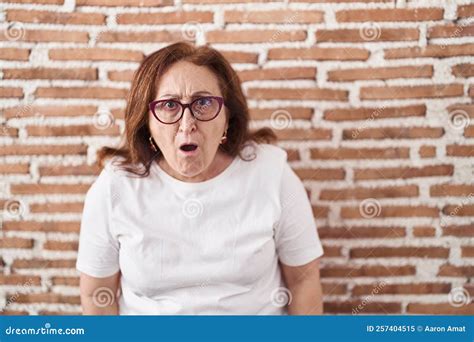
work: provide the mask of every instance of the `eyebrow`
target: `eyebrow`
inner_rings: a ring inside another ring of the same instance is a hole
[[[207,91],[199,91],[192,94],[191,98],[194,98],[200,95],[206,94],[211,95],[213,94]],[[180,99],[181,97],[177,94],[163,94],[165,95],[161,95],[159,98],[167,97],[175,99]]]

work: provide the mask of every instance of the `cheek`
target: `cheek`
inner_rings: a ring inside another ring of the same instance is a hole
[[[173,126],[168,127],[164,127],[157,124],[150,124],[150,130],[155,141],[160,149],[164,153],[171,150],[174,150],[174,146],[175,130]]]

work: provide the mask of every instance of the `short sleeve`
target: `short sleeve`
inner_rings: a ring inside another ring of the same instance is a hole
[[[286,161],[283,167],[280,192],[281,208],[281,217],[277,224],[275,233],[276,247],[279,259],[284,264],[290,266],[298,266],[306,264],[324,254],[322,246],[317,231],[310,202],[308,199],[306,191],[301,181],[288,164]]]
[[[112,275],[119,270],[119,246],[118,242],[112,235],[110,229],[111,208],[110,183],[110,173],[105,167],[86,194],[81,222],[79,245],[76,267],[81,272],[94,277],[107,277]]]

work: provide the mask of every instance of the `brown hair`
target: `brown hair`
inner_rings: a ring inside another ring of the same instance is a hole
[[[156,96],[158,84],[161,76],[176,62],[183,60],[191,62],[199,66],[206,66],[217,76],[228,113],[228,120],[227,141],[218,148],[231,157],[242,156],[240,153],[249,141],[260,143],[272,143],[276,141],[276,136],[270,128],[263,128],[253,132],[248,131],[249,113],[246,100],[243,94],[238,76],[224,56],[216,50],[208,46],[196,47],[186,42],[177,42],[152,53],[144,59],[134,75],[125,112],[125,132],[124,141],[119,148],[103,147],[98,153],[99,164],[103,166],[104,160],[114,156],[121,156],[118,164],[122,169],[142,177],[148,176],[151,163],[162,156],[160,150],[156,152],[150,147],[148,121],[148,105]]]

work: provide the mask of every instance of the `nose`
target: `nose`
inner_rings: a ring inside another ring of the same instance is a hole
[[[180,131],[184,132],[186,133],[191,132],[196,129],[196,120],[192,114],[189,107],[184,110],[183,116],[180,121]]]

